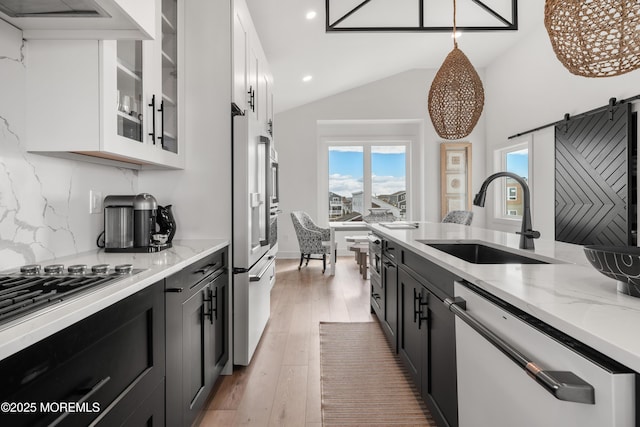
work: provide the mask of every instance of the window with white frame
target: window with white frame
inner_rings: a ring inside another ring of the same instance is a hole
[[[514,173],[523,178],[531,189],[530,174],[530,158],[529,141],[509,145],[508,147],[497,149],[495,159],[498,171],[506,171]],[[500,180],[501,183],[499,191],[495,191],[496,203],[496,217],[506,219],[521,219],[523,212],[523,207],[522,189],[520,185],[516,180],[507,177]]]
[[[398,219],[405,219],[410,201],[407,196],[407,173],[409,161],[409,148],[408,143],[401,143],[372,141],[370,142],[346,143],[333,142],[326,145],[328,188],[330,200],[337,195],[341,197],[341,202],[344,206],[341,216],[336,216],[336,210],[330,208],[329,221],[360,221],[374,209],[384,210],[391,213]]]

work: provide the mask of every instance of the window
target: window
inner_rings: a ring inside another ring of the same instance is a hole
[[[507,147],[496,150],[495,163],[499,171],[506,171],[514,173],[521,177],[531,186],[529,179],[530,162],[529,153],[529,141],[511,144]],[[523,213],[523,202],[521,186],[512,178],[501,179],[500,190],[495,192],[496,202],[496,217],[506,219],[520,219]]]
[[[362,221],[363,217],[370,214],[370,209],[385,209],[398,219],[406,217],[407,209],[407,179],[408,145],[376,142],[343,145],[327,145],[328,161],[329,221]]]

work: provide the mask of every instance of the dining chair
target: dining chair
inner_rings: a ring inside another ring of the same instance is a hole
[[[442,219],[442,223],[453,223],[465,225],[469,226],[472,222],[473,218],[473,212],[464,210],[452,210]]]
[[[322,259],[323,263],[323,267],[322,272],[324,273],[326,269],[326,258],[330,251],[329,240],[330,242],[330,232],[329,228],[318,227],[308,214],[302,211],[292,211],[291,216],[298,241],[301,255],[298,269],[300,270],[306,258],[305,266],[307,266],[310,259]],[[321,255],[323,258],[312,258],[311,255]]]

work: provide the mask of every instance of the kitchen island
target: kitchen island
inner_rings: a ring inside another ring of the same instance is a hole
[[[474,284],[495,296],[549,324],[577,340],[599,351],[635,371],[640,373],[640,341],[629,334],[640,322],[640,300],[617,292],[616,283],[598,272],[587,262],[582,246],[541,239],[535,241],[535,250],[518,250],[519,235],[454,224],[420,223],[419,228],[408,230],[389,229],[379,224],[371,224],[370,229],[382,237],[396,242],[429,261]],[[428,246],[418,240],[440,241],[473,240],[506,247],[511,251],[552,263],[546,264],[473,264]]]
[[[637,394],[640,365],[640,343],[629,335],[629,326],[640,322],[640,300],[617,292],[616,282],[598,273],[588,262],[581,246],[552,241],[536,240],[536,250],[520,250],[518,235],[453,224],[421,223],[417,229],[395,229],[380,222],[369,227],[381,239],[380,250],[371,249],[371,305],[392,348],[396,349],[411,378],[439,426],[510,425],[537,426],[637,425]]]

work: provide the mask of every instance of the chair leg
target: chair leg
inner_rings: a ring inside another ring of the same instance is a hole
[[[323,267],[322,272],[324,275],[326,268],[326,254],[323,254],[322,259],[323,263]]]
[[[304,259],[304,254],[301,254],[300,261],[300,263],[298,267],[298,270],[300,270]]]
[[[312,254],[307,254],[305,266],[309,266],[308,265],[310,259],[310,255]]]

